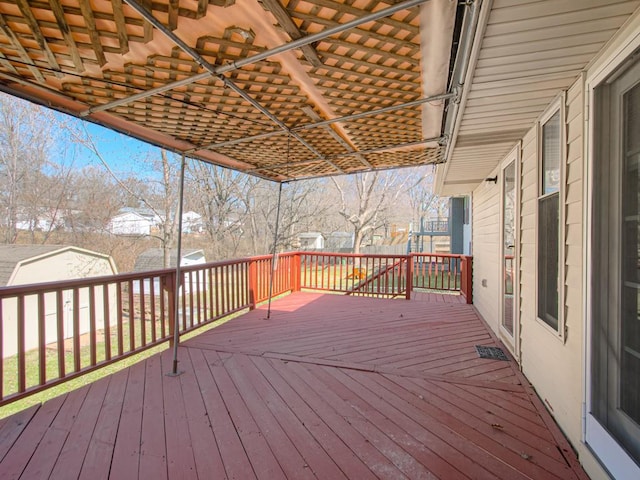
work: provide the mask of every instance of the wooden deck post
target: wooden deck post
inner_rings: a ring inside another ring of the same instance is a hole
[[[300,282],[301,274],[301,261],[300,254],[297,253],[292,256],[290,269],[291,277],[290,283],[292,292],[297,292],[301,290],[301,280]]]
[[[461,258],[461,285],[460,287],[461,293],[466,299],[467,304],[473,304],[473,286],[472,263],[473,257],[462,255]]]
[[[249,298],[249,309],[253,311],[256,307],[257,299],[257,260],[250,259],[248,266],[248,276]]]
[[[412,254],[406,255],[406,299],[409,300],[411,299],[411,293],[413,286],[413,258]]]

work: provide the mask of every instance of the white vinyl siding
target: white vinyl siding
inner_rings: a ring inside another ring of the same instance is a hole
[[[563,342],[544,324],[536,318],[536,235],[539,163],[537,129],[533,127],[523,139],[521,190],[520,275],[521,361],[522,369],[571,441],[579,449],[582,428],[581,417],[583,384],[582,379],[582,338],[583,332],[582,303],[582,194],[583,162],[582,147],[583,97],[582,78],[567,91],[565,110],[566,146],[566,157],[564,181],[560,189],[560,207],[563,211],[560,228],[563,232],[564,262],[560,267],[560,282],[564,289],[564,310],[558,313],[564,316],[564,323],[568,328],[568,333]]]
[[[493,330],[497,332],[499,327],[500,283],[501,260],[500,255],[500,185],[492,182],[484,182],[473,192],[473,259],[473,271],[474,305]],[[497,171],[490,175],[497,175]]]
[[[520,210],[521,214],[520,223],[521,228],[520,237],[520,307],[521,317],[528,317],[527,312],[536,312],[536,228],[537,174],[537,145],[536,128],[529,131],[523,139],[522,149],[521,203]],[[523,330],[520,337],[523,338],[525,331]]]
[[[446,167],[439,168],[439,176],[437,184],[443,186],[441,194],[449,194],[458,189],[461,183],[473,189],[526,133],[560,91],[567,90],[591,61],[640,5],[637,0],[495,0],[482,3],[480,25],[484,27],[483,40],[472,53],[469,78],[465,80],[465,90],[469,91],[461,101],[462,118],[459,123],[459,134]]]
[[[581,337],[583,326],[583,287],[582,283],[583,273],[583,174],[584,170],[583,153],[583,127],[584,123],[583,106],[583,86],[580,80],[568,91],[566,100],[567,156],[565,179],[565,265],[564,281],[565,325],[568,335]]]

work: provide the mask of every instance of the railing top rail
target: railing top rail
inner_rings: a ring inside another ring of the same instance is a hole
[[[175,268],[169,268],[136,272],[130,272],[113,275],[99,276],[49,282],[0,287],[0,296],[7,297],[23,294],[36,294],[40,292],[48,292],[54,290],[62,290],[81,287],[99,286],[134,280],[142,280],[171,275],[175,273]],[[207,268],[221,267],[238,264],[246,264],[252,261],[272,260],[272,255],[262,255],[208,263],[185,266],[181,266],[181,272],[186,273],[192,271],[196,271]],[[286,252],[278,255],[280,258],[291,256],[295,256],[299,252]]]
[[[340,257],[351,258],[369,258],[392,259],[406,258],[409,256],[421,255],[422,256],[445,257],[453,257],[458,258],[464,256],[459,254],[424,253],[398,254],[366,254],[338,253],[327,252],[307,251],[298,251],[297,254],[308,256]]]
[[[463,254],[451,254],[441,253],[417,252],[413,252],[408,255],[413,256],[423,256],[447,258],[462,258],[467,256]]]

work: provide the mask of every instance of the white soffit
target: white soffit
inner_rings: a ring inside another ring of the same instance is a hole
[[[471,59],[471,82],[467,81],[454,136],[454,147],[449,153],[447,164],[438,168],[438,184],[440,193],[446,195],[471,191],[493,170],[514,145],[534,124],[536,120],[558,93],[572,85],[585,67],[640,5],[640,0],[485,0],[482,8],[491,8],[487,18],[486,11],[479,19],[487,19],[483,37],[476,40],[475,57]]]

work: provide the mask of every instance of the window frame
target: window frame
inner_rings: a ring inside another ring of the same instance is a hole
[[[585,120],[584,159],[583,173],[585,180],[585,187],[583,191],[583,266],[583,282],[582,287],[585,292],[583,306],[585,325],[583,332],[583,371],[584,383],[582,440],[598,462],[605,468],[610,476],[622,478],[640,475],[640,466],[626,452],[592,414],[592,403],[593,381],[591,367],[594,357],[592,345],[593,336],[597,334],[593,326],[593,305],[595,292],[591,280],[594,274],[592,262],[593,256],[600,253],[595,251],[591,236],[594,226],[593,218],[594,208],[593,194],[595,181],[594,174],[594,161],[600,153],[596,150],[598,134],[596,129],[595,94],[597,88],[617,70],[632,59],[634,54],[640,47],[640,13],[636,12],[625,27],[617,34],[583,74],[584,88],[584,100],[583,104]]]
[[[536,260],[535,269],[536,273],[535,286],[535,316],[538,323],[562,343],[566,342],[565,310],[564,306],[565,296],[565,250],[566,228],[565,215],[566,193],[566,151],[567,147],[566,126],[566,92],[563,91],[547,108],[536,124],[537,146],[536,222]],[[558,309],[557,316],[558,326],[557,330],[546,321],[539,316],[538,306],[540,291],[540,271],[538,263],[541,247],[539,240],[540,225],[540,202],[558,194]],[[543,129],[545,125],[556,113],[559,113],[559,144],[560,150],[559,167],[560,173],[558,191],[545,194],[543,190],[544,182],[543,177],[544,173],[543,166]]]

